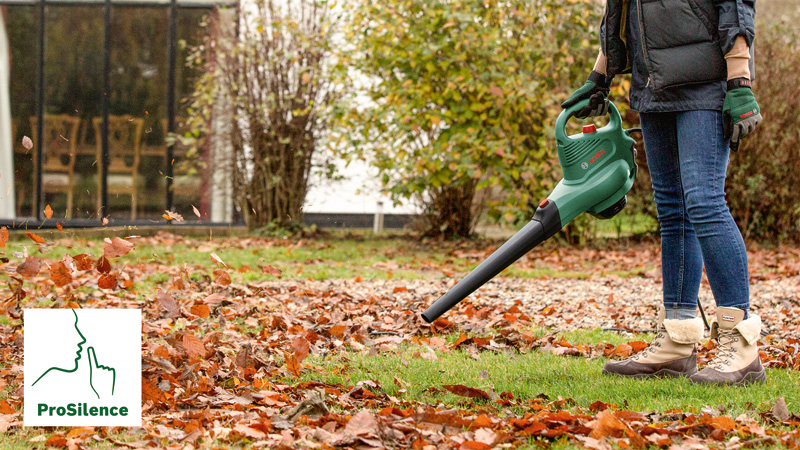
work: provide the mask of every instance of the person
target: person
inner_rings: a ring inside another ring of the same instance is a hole
[[[618,74],[631,73],[630,108],[638,111],[661,231],[663,303],[658,319],[657,334],[645,350],[623,361],[608,361],[602,373],[629,377],[684,376],[697,383],[742,385],[767,379],[756,346],[761,332],[761,319],[750,311],[748,264],[745,243],[728,208],[724,188],[730,151],[763,120],[750,84],[754,77],[753,55],[755,0],[608,0],[600,31],[601,50],[587,82],[563,103],[564,109],[588,98],[589,102],[576,116],[583,118],[607,113],[607,97],[612,80]],[[699,290],[704,265],[717,308],[710,336],[719,343],[709,364],[698,372],[695,345],[703,338],[703,323],[696,315]]]

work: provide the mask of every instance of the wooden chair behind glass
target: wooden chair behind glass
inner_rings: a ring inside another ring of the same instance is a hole
[[[78,141],[80,118],[64,114],[45,114],[43,131],[44,141],[43,151],[44,161],[42,165],[42,189],[45,194],[52,193],[65,193],[67,197],[66,212],[66,218],[72,218],[74,200],[76,145]],[[31,117],[30,120],[33,144],[33,159],[34,175],[38,166],[37,142],[38,132],[38,121],[36,117]],[[34,195],[38,195],[35,191],[35,181],[34,184]]]
[[[109,164],[107,174],[107,186],[109,195],[131,195],[131,220],[135,220],[137,216],[139,186],[138,177],[140,161],[142,134],[145,120],[128,115],[109,116],[108,142],[109,148]],[[102,118],[96,117],[93,122],[96,138],[97,152],[97,160],[102,162]],[[98,187],[102,179],[102,167],[98,162]],[[97,203],[99,211],[102,205],[99,194]]]

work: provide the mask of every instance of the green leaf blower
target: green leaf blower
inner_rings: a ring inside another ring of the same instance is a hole
[[[563,178],[548,197],[540,202],[531,221],[431,306],[422,315],[424,321],[431,323],[458,303],[539,244],[552,236],[581,214],[587,212],[601,219],[609,219],[621,211],[626,204],[626,195],[632,186],[636,175],[634,140],[629,135],[633,130],[624,130],[619,111],[613,103],[609,102],[609,124],[597,130],[594,125],[585,125],[581,134],[567,136],[565,127],[568,120],[589,103],[588,98],[561,112],[556,121],[555,130],[559,160],[563,173]]]

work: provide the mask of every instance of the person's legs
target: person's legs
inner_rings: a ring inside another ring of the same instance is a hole
[[[677,137],[680,172],[687,212],[701,249],[707,275],[717,306],[732,307],[744,310],[746,320],[749,310],[749,284],[747,254],[742,236],[727,206],[724,187],[729,156],[729,145],[723,137],[722,112],[709,110],[680,112],[677,116]]]
[[[674,377],[694,375],[697,370],[695,344],[703,337],[703,322],[696,316],[696,303],[702,271],[702,259],[699,245],[686,211],[679,163],[676,113],[640,113],[648,165],[654,190],[662,237],[663,309],[659,315],[656,335],[645,350],[623,361],[610,361],[605,364],[603,373],[636,378],[668,376]]]
[[[760,336],[761,322],[759,316],[749,313],[749,282],[747,256],[744,241],[727,207],[724,188],[729,155],[729,145],[723,137],[722,116],[720,111],[703,110],[683,112],[677,115],[677,135],[680,172],[687,212],[699,242],[708,278],[717,306],[717,317],[710,336],[718,341],[713,358],[703,370],[691,376],[692,381],[700,383],[740,385],[765,380],[766,376],[758,354],[757,342]]]
[[[690,319],[696,316],[696,305],[702,273],[703,262],[701,249],[686,207],[679,153],[678,126],[678,113],[641,113],[640,117],[649,171],[651,178],[661,231],[662,268],[663,284],[663,301],[667,319]]]

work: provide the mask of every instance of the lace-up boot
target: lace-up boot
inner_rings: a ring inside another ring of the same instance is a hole
[[[603,368],[603,373],[636,378],[661,377],[687,377],[697,373],[697,361],[695,345],[703,336],[703,324],[700,318],[696,318],[685,320],[672,320],[664,318],[663,308],[659,314],[657,333],[655,337],[643,351],[625,360],[619,361],[608,361]]]
[[[716,320],[712,325],[711,339],[717,339],[717,348],[714,356],[705,368],[691,377],[692,381],[699,383],[723,385],[744,385],[756,382],[762,382],[766,380],[766,374],[759,357],[757,345],[761,329],[761,320],[759,316],[752,314],[744,321],[744,311],[736,308],[718,307]]]

